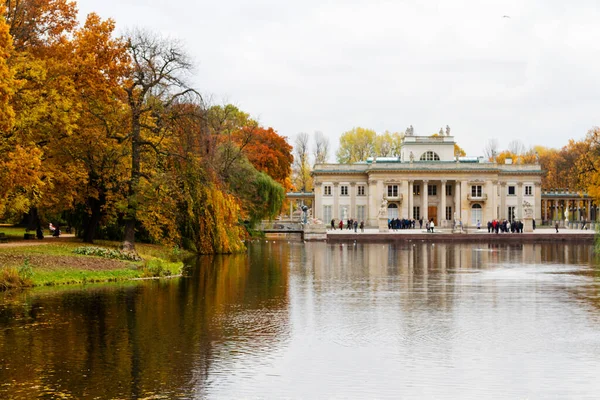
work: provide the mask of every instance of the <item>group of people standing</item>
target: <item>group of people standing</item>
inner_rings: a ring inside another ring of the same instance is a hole
[[[518,220],[509,221],[505,219],[500,221],[495,219],[487,222],[488,233],[494,233],[498,234],[499,232],[506,233],[523,233],[523,222]],[[534,223],[534,230],[535,228],[535,221]]]
[[[392,219],[388,219],[388,228],[392,230],[405,229],[414,229],[418,221],[419,226],[419,229],[422,229],[424,224],[428,232],[432,233],[434,232],[435,224],[432,217],[428,222],[428,220],[421,218],[417,221],[418,220],[412,219],[404,219],[394,218]]]
[[[345,226],[347,230],[351,230],[353,229],[356,233],[360,227],[361,232],[364,232],[364,228],[365,226],[364,221],[360,221],[360,223],[356,220],[352,219],[348,219],[346,224],[344,227],[344,221],[339,219],[339,224],[338,222],[337,226],[341,230],[343,230]],[[332,230],[336,230],[336,224],[335,219],[331,219],[331,226]]]

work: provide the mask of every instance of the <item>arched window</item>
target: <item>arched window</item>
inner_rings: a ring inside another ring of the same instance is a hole
[[[420,158],[421,161],[440,161],[440,158],[438,154],[432,151],[428,151],[424,153]]]
[[[398,218],[399,216],[399,210],[397,204],[393,203],[390,203],[388,206],[388,219]]]
[[[478,221],[481,225],[485,225],[484,224],[482,220],[483,215],[482,211],[482,205],[476,203],[472,205],[471,214],[471,226],[477,226]]]

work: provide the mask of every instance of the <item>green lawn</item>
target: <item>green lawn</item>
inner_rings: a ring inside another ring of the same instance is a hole
[[[54,285],[125,281],[138,278],[160,277],[180,275],[183,265],[181,260],[185,253],[176,248],[168,248],[160,245],[136,244],[136,249],[142,261],[128,261],[73,253],[75,249],[84,246],[92,246],[118,250],[120,242],[98,241],[92,245],[82,243],[80,239],[73,237],[65,237],[55,238],[46,236],[43,240],[23,240],[24,228],[0,226],[0,232],[4,232],[9,238],[8,244],[0,244],[0,289],[24,286],[47,286]]]

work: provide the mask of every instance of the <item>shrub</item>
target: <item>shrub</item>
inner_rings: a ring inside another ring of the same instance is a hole
[[[15,288],[26,287],[30,287],[34,285],[32,280],[33,274],[33,270],[29,262],[29,258],[26,258],[23,264],[17,268],[13,267],[3,268],[0,272],[0,290],[6,290]]]
[[[171,276],[172,274],[171,267],[175,264],[165,262],[159,259],[152,259],[144,262],[141,268],[143,277],[158,277]]]
[[[105,248],[100,247],[82,246],[84,247],[79,247],[73,250],[75,254],[95,256],[112,259],[130,261],[141,261],[141,259],[137,253],[122,250]]]

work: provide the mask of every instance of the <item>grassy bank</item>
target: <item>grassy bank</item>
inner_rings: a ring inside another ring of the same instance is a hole
[[[42,240],[23,240],[24,229],[0,227],[0,232],[4,232],[9,239],[8,243],[0,244],[0,290],[22,287],[44,286],[101,282],[112,282],[143,278],[178,276],[184,266],[181,260],[183,254],[176,249],[168,249],[162,246],[142,244],[135,245],[140,258],[119,251],[117,242],[100,241],[91,247],[76,238],[63,236],[59,238],[47,237]]]

